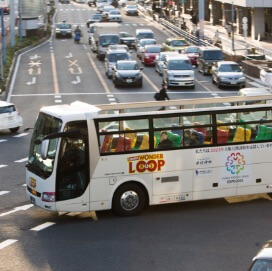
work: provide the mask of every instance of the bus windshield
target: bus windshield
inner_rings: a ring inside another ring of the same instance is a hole
[[[37,144],[37,140],[41,140],[47,135],[60,132],[62,124],[61,120],[43,113],[40,113],[37,120],[35,125],[30,147],[29,157],[28,162],[28,169],[32,172],[43,178],[46,178],[50,176],[52,172],[59,138],[51,139],[49,141],[49,148],[47,160],[43,160],[41,156],[41,144]]]

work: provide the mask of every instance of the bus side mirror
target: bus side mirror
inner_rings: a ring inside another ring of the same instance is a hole
[[[42,141],[41,146],[41,156],[43,160],[46,160],[48,155],[49,143],[49,139],[46,139]]]

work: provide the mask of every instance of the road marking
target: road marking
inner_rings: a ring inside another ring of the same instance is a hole
[[[7,165],[0,165],[0,168],[3,168],[9,166]]]
[[[108,100],[111,102],[115,102],[117,100],[114,98],[109,98]]]
[[[145,79],[145,81],[146,79],[156,92],[160,91],[159,90],[159,88],[146,76],[143,72],[143,76]]]
[[[70,83],[74,84],[78,84],[82,82],[81,81],[80,76],[76,76],[76,80],[75,80]]]
[[[21,159],[14,162],[19,163],[26,162],[28,159],[28,157]]]
[[[62,103],[62,100],[60,100],[56,99],[55,102],[56,103]]]
[[[66,56],[64,57],[69,58],[73,57],[72,53],[70,53]]]
[[[34,206],[33,204],[27,204],[29,205],[25,205],[17,207],[16,207],[12,210],[5,213],[1,213],[0,216],[0,217],[5,216],[12,213],[19,211],[23,211],[28,209]]]
[[[54,53],[51,52],[51,58],[52,70],[53,76],[54,88],[55,94],[59,94],[59,87],[57,73],[55,58]]]
[[[2,249],[18,241],[18,240],[13,239],[10,239],[6,240],[0,243],[0,249]]]
[[[53,225],[57,223],[51,222],[47,222],[45,223],[44,223],[38,226],[31,229],[29,230],[36,231],[40,231]]]
[[[31,82],[27,82],[26,85],[30,85],[28,86],[35,84],[36,84],[36,77],[32,77],[32,81]]]
[[[2,195],[10,193],[10,191],[0,191],[0,195]]]
[[[20,186],[26,187],[26,184],[24,184]]]
[[[87,53],[87,55],[97,75],[100,81],[103,86],[106,93],[109,94],[111,93],[110,90],[107,85],[100,72],[97,68],[95,63],[92,58],[90,53]]]
[[[6,140],[0,140],[0,143],[8,141]]]
[[[15,136],[12,137],[18,137],[16,138],[22,137],[28,135],[28,133],[23,133],[19,134]]]

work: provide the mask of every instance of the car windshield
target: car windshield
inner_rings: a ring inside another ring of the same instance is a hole
[[[91,19],[101,19],[102,15],[103,14],[95,14],[91,16]]]
[[[198,53],[198,47],[189,47],[186,49],[186,53]]]
[[[124,37],[131,37],[133,36],[126,32],[122,32],[118,35],[121,35],[119,36],[123,38]]]
[[[137,9],[137,7],[132,5],[127,6],[128,9]]]
[[[119,60],[125,60],[129,59],[129,55],[125,53],[116,53],[112,54],[108,54],[107,58],[109,62],[117,62]]]
[[[145,52],[148,53],[160,53],[162,48],[160,47],[149,47],[145,49]]]
[[[222,64],[224,65],[220,65],[219,70],[221,72],[241,72],[241,69],[239,65],[235,64]]]
[[[146,45],[152,44],[156,44],[156,41],[154,40],[141,40],[140,42],[140,46],[144,47]]]
[[[153,33],[139,33],[137,36],[137,37],[140,41],[141,39],[154,38],[154,37]]]
[[[119,42],[119,37],[115,35],[109,35],[105,36],[101,36],[99,40],[99,41],[101,45],[106,47],[107,46],[113,44],[118,44]]]
[[[192,68],[191,62],[188,60],[171,60],[170,62],[169,60],[168,66],[168,70],[191,70]]]
[[[187,43],[185,40],[175,40],[171,41],[171,46],[176,47],[184,46],[188,44]]]
[[[123,63],[117,63],[116,69],[119,70],[139,70],[139,67],[137,63],[131,62],[127,62]]]
[[[108,7],[104,7],[104,12],[108,12],[114,10],[116,8]]]
[[[57,24],[57,28],[62,29],[70,29],[71,27],[71,25],[69,24]]]
[[[16,111],[15,107],[13,105],[9,105],[11,106],[0,107],[0,114],[9,113]]]
[[[257,259],[253,264],[251,268],[250,267],[249,271],[253,271],[268,270],[272,270],[272,260],[268,259]]]
[[[206,60],[222,60],[223,58],[222,51],[214,50],[210,50],[212,51],[204,51],[203,54],[203,58]]]
[[[120,12],[117,10],[113,10],[109,12],[111,13],[109,14],[114,15],[120,15]]]

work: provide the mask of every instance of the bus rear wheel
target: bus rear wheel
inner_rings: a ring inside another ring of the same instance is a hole
[[[115,213],[120,216],[133,216],[138,214],[141,212],[145,205],[147,200],[145,191],[137,184],[133,183],[123,184],[120,188],[118,188],[114,195],[112,204],[112,208]]]

